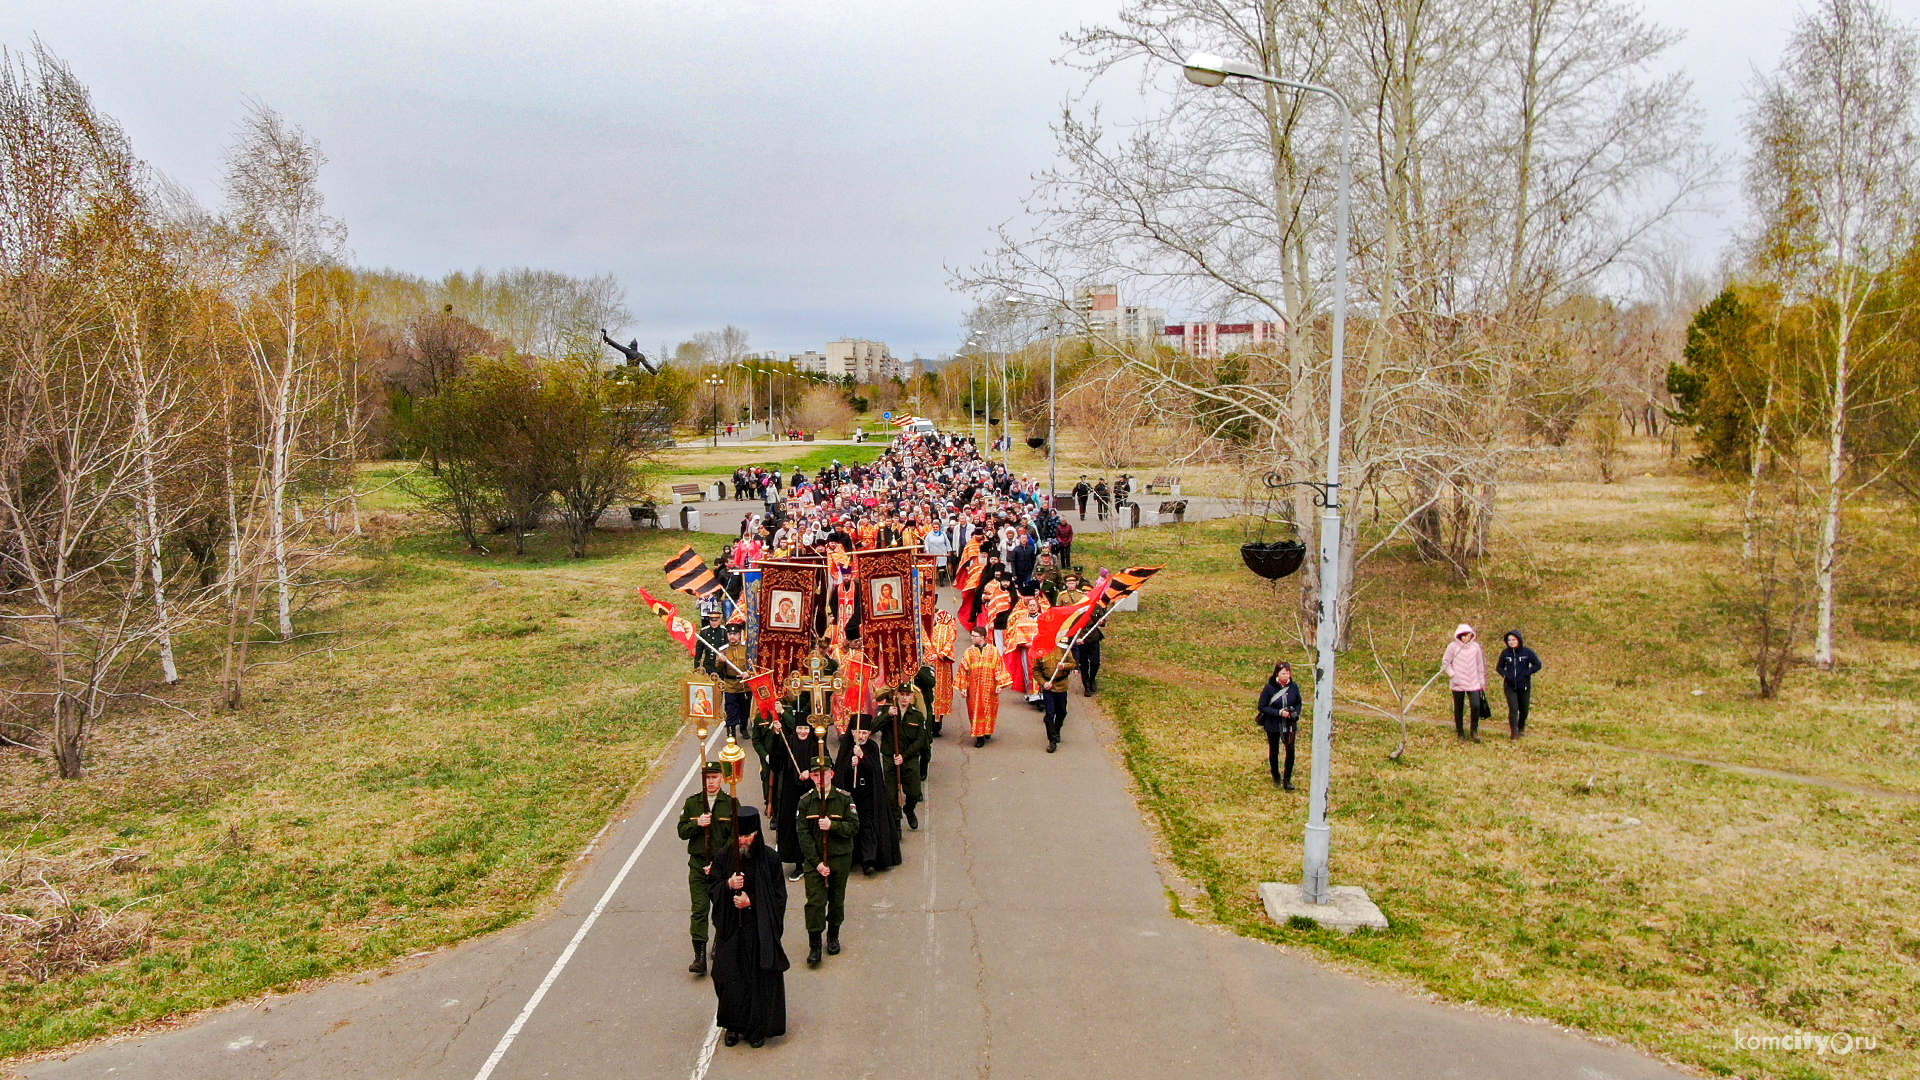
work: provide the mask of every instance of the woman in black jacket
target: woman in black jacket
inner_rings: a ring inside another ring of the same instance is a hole
[[[1293,682],[1292,669],[1288,663],[1277,663],[1258,700],[1258,721],[1267,734],[1269,746],[1269,765],[1273,780],[1287,791],[1292,791],[1291,776],[1295,759],[1295,741],[1302,708],[1299,686]],[[1284,744],[1285,751],[1284,774],[1279,761],[1279,749]]]
[[[1498,659],[1496,667],[1503,679],[1505,696],[1509,713],[1510,739],[1517,739],[1524,735],[1530,707],[1531,677],[1543,669],[1542,662],[1535,651],[1525,645],[1523,635],[1517,630],[1509,630],[1505,636],[1505,647]]]

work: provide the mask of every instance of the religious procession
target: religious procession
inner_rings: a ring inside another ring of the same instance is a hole
[[[1062,744],[1075,672],[1083,695],[1098,692],[1101,642],[1108,617],[1160,567],[1101,571],[1090,582],[1071,562],[1071,528],[1058,518],[1037,481],[1017,478],[964,437],[906,431],[914,418],[903,417],[900,436],[870,465],[832,463],[814,475],[794,472],[788,492],[776,475],[739,474],[735,486],[763,495],[767,512],[749,515],[713,567],[687,547],[664,566],[668,587],[696,598],[701,627],[643,588],[640,595],[694,660],[683,688],[686,715],[702,748],[701,790],[685,799],[676,834],[687,844],[692,976],[711,976],[724,1043],[757,1047],[786,1033],[784,924],[790,886],[803,889],[808,968],[841,954],[849,882],[898,868],[910,853],[936,749],[959,700],[964,734],[976,749],[988,747],[1000,722],[1001,691],[1013,691],[1040,715],[1049,754]],[[725,745],[709,760],[710,734],[722,726]]]

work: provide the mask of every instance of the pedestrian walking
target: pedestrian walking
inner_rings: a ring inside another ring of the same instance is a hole
[[[1088,502],[1093,489],[1088,483],[1086,476],[1082,475],[1072,490],[1072,494],[1077,504],[1079,520],[1085,522]]]
[[[1503,680],[1505,697],[1509,714],[1510,740],[1524,736],[1529,713],[1532,676],[1543,669],[1543,664],[1535,650],[1525,645],[1523,636],[1519,630],[1510,630],[1504,635],[1505,646],[1496,663],[1496,668]]]
[[[1111,495],[1105,479],[1101,478],[1093,487],[1093,491],[1096,507],[1098,520],[1105,521],[1108,516]]]
[[[1047,753],[1055,753],[1061,740],[1063,723],[1066,716],[1070,674],[1078,666],[1068,649],[1061,644],[1045,655],[1034,657],[1032,669],[1033,681],[1043,701],[1043,721],[1048,740]]]
[[[1477,742],[1481,741],[1478,730],[1481,719],[1492,714],[1485,698],[1486,668],[1483,649],[1472,626],[1462,623],[1456,629],[1453,640],[1444,651],[1441,666],[1448,676],[1453,695],[1454,719],[1457,737]],[[1463,711],[1471,713],[1471,732],[1464,726]]]
[[[1275,666],[1257,702],[1257,721],[1267,734],[1269,753],[1269,768],[1273,781],[1287,791],[1292,791],[1291,777],[1295,763],[1295,744],[1302,707],[1302,699],[1298,685],[1294,681],[1290,664],[1280,661]],[[1284,772],[1279,760],[1281,748],[1284,747]]]
[[[737,839],[715,858],[709,886],[715,934],[711,972],[718,1005],[715,1023],[725,1031],[725,1043],[731,1047],[744,1038],[755,1048],[785,1033],[784,972],[791,966],[781,944],[787,896],[778,853],[762,841],[760,815],[755,807],[746,804],[737,808]]]

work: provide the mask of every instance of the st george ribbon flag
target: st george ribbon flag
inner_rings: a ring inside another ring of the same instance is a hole
[[[699,643],[693,623],[679,616],[676,605],[657,599],[643,588],[636,588],[639,595],[652,611],[661,618],[670,636],[685,647],[692,654],[697,653]]]

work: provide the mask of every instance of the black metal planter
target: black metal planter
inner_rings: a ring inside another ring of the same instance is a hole
[[[1243,544],[1241,551],[1243,561],[1250,570],[1260,577],[1272,580],[1284,578],[1298,571],[1306,555],[1306,545],[1298,541],[1277,541],[1269,543],[1258,542]]]
[[[1046,445],[1046,439],[1043,437],[1028,437],[1025,441],[1028,446],[1033,449],[1040,449]]]

